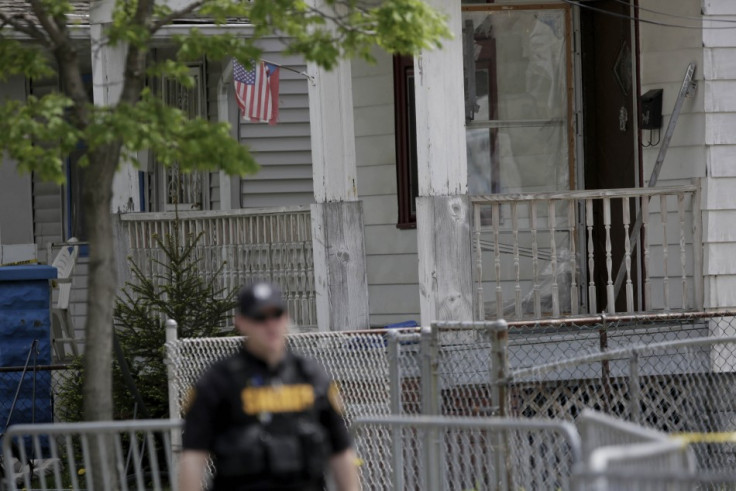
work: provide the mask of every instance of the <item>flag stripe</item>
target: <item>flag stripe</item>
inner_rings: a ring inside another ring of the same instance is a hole
[[[275,125],[278,116],[279,68],[262,61],[256,64],[253,70],[247,71],[237,61],[233,60],[233,70],[236,100],[244,118],[256,121],[268,122]]]

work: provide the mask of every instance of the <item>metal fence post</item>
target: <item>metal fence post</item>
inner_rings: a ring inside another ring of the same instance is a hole
[[[509,373],[508,360],[508,326],[505,320],[500,320],[489,325],[489,329],[492,341],[491,346],[491,391],[493,402],[498,408],[497,416],[506,417],[510,407],[507,377]],[[493,436],[496,478],[496,489],[501,490],[509,489],[509,484],[511,480],[507,431],[500,431]]]
[[[390,403],[390,411],[392,415],[400,416],[402,412],[401,402],[402,398],[401,381],[401,374],[399,362],[399,334],[395,331],[388,331],[387,353],[389,373]],[[392,439],[392,482],[394,490],[404,490],[403,447],[402,429],[398,426],[391,427]]]
[[[421,380],[422,402],[422,413],[426,415],[439,415],[439,390],[436,367],[438,362],[437,341],[432,328],[424,327],[421,330],[420,344],[421,352]],[[425,469],[424,476],[425,482],[423,488],[432,491],[441,489],[440,476],[439,434],[436,428],[428,428],[424,434],[424,461]]]
[[[632,422],[640,423],[640,414],[641,410],[640,405],[640,390],[639,367],[639,355],[638,351],[634,350],[629,360],[629,386],[630,408],[630,416]]]
[[[169,419],[179,419],[181,416],[177,388],[178,384],[175,379],[174,362],[172,358],[171,349],[166,349],[165,362],[167,366],[168,390],[169,414]],[[178,340],[178,323],[173,319],[168,319],[165,323],[166,342],[169,346]],[[172,452],[176,455],[181,451],[182,441],[182,430],[179,426],[171,429],[171,440]],[[173,458],[171,471],[173,476],[178,476],[178,458]],[[171,482],[177,482],[175,477]]]

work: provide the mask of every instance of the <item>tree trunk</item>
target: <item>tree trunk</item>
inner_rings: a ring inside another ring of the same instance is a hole
[[[86,187],[83,192],[83,202],[84,212],[87,219],[87,232],[90,245],[88,290],[95,293],[88,296],[87,307],[87,319],[85,327],[84,384],[84,418],[90,421],[113,420],[112,387],[112,353],[113,309],[117,286],[115,262],[115,254],[111,208],[113,177],[118,164],[121,146],[119,142],[101,148],[89,154],[89,165],[84,168]]]

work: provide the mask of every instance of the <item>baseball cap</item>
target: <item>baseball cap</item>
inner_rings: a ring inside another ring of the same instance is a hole
[[[258,317],[265,309],[270,308],[278,309],[285,312],[286,310],[281,291],[278,286],[264,281],[260,281],[244,286],[240,291],[238,297],[238,306],[239,312],[242,316],[252,318]]]

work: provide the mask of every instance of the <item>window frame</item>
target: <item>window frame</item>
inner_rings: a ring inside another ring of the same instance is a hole
[[[411,203],[416,202],[418,183],[414,182],[418,176],[416,149],[416,117],[413,94],[414,66],[413,57],[405,55],[394,55],[393,60],[394,89],[395,139],[397,183],[398,217],[397,229],[411,229],[416,228],[416,211]]]

